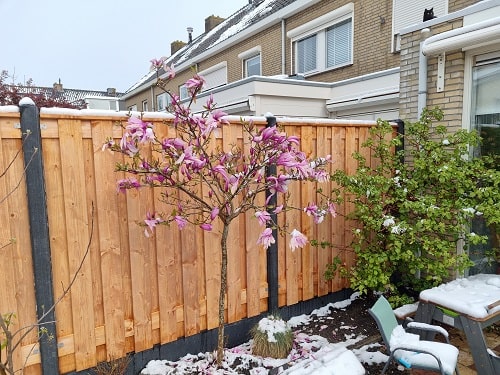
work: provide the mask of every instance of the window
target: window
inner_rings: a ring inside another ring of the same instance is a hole
[[[159,111],[163,112],[167,110],[169,105],[170,105],[170,95],[166,94],[168,93],[164,93],[157,96],[157,111]]]
[[[470,89],[470,130],[477,130],[482,138],[482,143],[472,151],[475,156],[488,155],[492,156],[500,154],[500,93],[498,89],[500,85],[500,51],[478,55],[471,58],[472,63],[469,67],[471,84]],[[482,262],[489,250],[498,247],[499,231],[498,226],[492,225],[488,226],[482,217],[478,216],[471,222],[471,231],[481,235],[486,235],[490,238],[487,244],[469,246],[469,255],[476,265],[469,270],[470,274],[496,272],[495,268]]]
[[[149,110],[148,105],[148,101],[146,100],[145,99],[142,103],[142,110],[143,112],[147,112]]]
[[[353,3],[349,3],[331,12],[317,18],[288,32],[287,35],[291,39],[293,44],[295,73],[307,74],[311,74],[352,64],[353,36],[353,15],[354,7]]]
[[[242,73],[243,78],[262,74],[261,63],[261,46],[259,45],[254,47],[239,54],[238,57],[242,62]]]
[[[244,63],[245,77],[248,77],[256,75],[261,75],[261,58],[260,54],[255,56],[254,56],[244,60]]]
[[[345,65],[351,62],[352,40],[352,19],[347,19],[327,29],[326,33],[327,45],[327,68]]]
[[[189,95],[188,96],[188,91],[186,86],[185,84],[180,86],[179,87],[179,94],[180,100],[182,100],[187,99]]]
[[[228,62],[224,61],[200,72],[199,75],[205,79],[205,83],[203,89],[205,91],[217,87],[227,84],[227,63]]]
[[[297,42],[297,73],[302,73],[316,70],[317,64],[317,40],[316,42],[317,36],[313,35]]]

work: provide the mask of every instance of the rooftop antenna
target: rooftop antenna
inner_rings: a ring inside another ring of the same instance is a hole
[[[193,28],[191,27],[187,27],[188,37],[188,43],[191,43],[192,42],[192,38]]]

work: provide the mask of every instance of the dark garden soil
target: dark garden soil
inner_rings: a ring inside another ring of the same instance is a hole
[[[369,344],[378,343],[382,346],[372,349],[387,354],[384,344],[374,320],[369,314],[368,310],[376,301],[366,297],[355,299],[351,304],[344,309],[338,309],[330,308],[330,314],[325,316],[319,316],[311,315],[311,321],[297,329],[308,334],[321,336],[327,339],[331,343],[336,343],[341,341],[345,341],[346,330],[340,328],[347,326],[352,337],[366,336],[366,338],[347,348],[350,349],[357,349]],[[369,365],[362,363],[367,375],[381,374],[384,364],[379,364]],[[403,368],[393,362],[385,374],[392,374],[403,375],[410,374],[410,371]]]

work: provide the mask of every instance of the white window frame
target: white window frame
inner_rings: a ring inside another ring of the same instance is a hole
[[[252,57],[250,57],[244,60],[244,71],[245,77],[253,76],[262,74],[261,55],[259,54]],[[257,57],[258,59],[258,72],[257,72],[253,74],[249,74],[250,69],[249,68],[249,63],[256,59]]]
[[[142,111],[144,112],[148,112],[149,110],[148,100],[143,100],[142,103]]]
[[[188,93],[187,86],[184,84],[179,86],[179,96],[180,100],[188,99],[189,95]]]
[[[160,112],[166,112],[170,103],[170,95],[167,93],[164,93],[157,95],[157,111]]]
[[[337,69],[344,66],[351,65],[353,61],[354,20],[354,3],[349,3],[341,7],[287,32],[287,36],[291,41],[291,48],[293,52],[293,60],[291,74],[298,73],[297,54],[297,43],[316,34],[316,69],[300,73],[307,76],[330,70]],[[327,29],[351,18],[350,45],[350,57],[348,62],[330,67],[327,66],[327,54],[326,33]]]
[[[500,57],[500,43],[485,47],[467,50],[465,54],[464,79],[464,84],[462,120],[462,127],[468,131],[472,130],[472,91],[473,81],[472,73],[473,69],[476,64],[476,58],[479,56],[486,56],[491,54],[491,56]]]
[[[248,72],[248,62],[253,59],[257,57],[259,57],[259,73],[256,75],[262,75],[262,65],[261,46],[259,45],[254,47],[239,54],[238,53],[238,57],[242,62],[242,77],[244,78],[249,77]]]

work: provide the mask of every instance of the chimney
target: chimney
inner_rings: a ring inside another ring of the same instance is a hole
[[[224,21],[224,18],[218,16],[212,15],[205,19],[205,33],[207,33]]]
[[[106,92],[107,94],[107,96],[111,96],[112,97],[116,96],[116,88],[107,88]]]
[[[61,79],[59,78],[58,82],[54,83],[53,86],[53,90],[58,93],[62,93],[63,91],[63,86],[61,82]]]
[[[191,27],[187,27],[188,37],[188,43],[191,43],[192,42],[192,38],[193,28]]]
[[[171,43],[171,56],[179,50],[186,45],[186,43],[182,41],[176,40]]]

